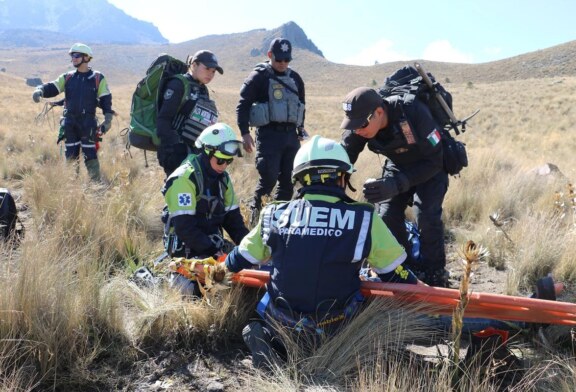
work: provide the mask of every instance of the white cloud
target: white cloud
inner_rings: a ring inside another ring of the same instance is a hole
[[[422,59],[433,61],[447,62],[462,63],[473,63],[473,56],[467,54],[459,51],[452,46],[449,41],[445,40],[441,40],[432,42],[425,48],[422,55]]]
[[[393,48],[394,44],[391,40],[384,39],[375,43],[371,46],[363,49],[359,52],[342,60],[342,64],[359,65],[373,65],[376,63],[374,62],[383,63],[408,60],[411,58],[407,54],[399,52]]]
[[[459,51],[452,46],[449,41],[443,40],[431,42],[424,50],[421,56],[409,55],[394,48],[394,42],[386,39],[382,39],[371,46],[364,48],[352,56],[347,57],[342,60],[342,64],[361,65],[374,65],[376,62],[383,63],[412,60],[418,58],[433,61],[463,63],[473,63],[473,56]]]

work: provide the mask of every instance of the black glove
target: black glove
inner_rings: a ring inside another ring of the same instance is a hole
[[[391,198],[408,190],[409,186],[408,180],[405,175],[399,173],[376,180],[374,179],[370,179],[366,181],[363,187],[363,194],[367,201],[373,203],[377,203]]]
[[[188,150],[186,145],[182,143],[166,145],[161,144],[158,148],[157,155],[159,163],[167,172],[172,172],[178,168],[181,164],[188,154]]]

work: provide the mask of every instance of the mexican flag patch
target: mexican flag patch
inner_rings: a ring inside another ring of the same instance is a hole
[[[432,146],[436,146],[440,141],[441,137],[439,132],[435,129],[427,136],[427,140],[431,143]]]

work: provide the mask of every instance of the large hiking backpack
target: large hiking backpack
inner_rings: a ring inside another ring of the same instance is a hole
[[[167,80],[174,76],[186,73],[188,67],[186,63],[167,54],[160,54],[152,63],[148,68],[146,72],[146,76],[139,82],[133,94],[130,115],[131,116],[128,134],[128,138],[129,144],[138,148],[151,151],[156,151],[160,141],[156,133],[156,124],[158,109],[159,93]],[[185,89],[188,83],[184,83]],[[184,96],[188,95],[185,90]]]
[[[22,233],[22,229],[18,230],[17,228],[18,218],[16,204],[8,189],[4,188],[0,188],[0,240],[4,240],[14,238],[14,236]]]
[[[406,66],[399,69],[386,78],[383,86],[378,91],[382,97],[400,96],[404,103],[410,105],[415,98],[427,105],[432,115],[440,127],[441,139],[443,148],[444,164],[445,171],[451,175],[457,175],[468,163],[467,155],[464,143],[456,140],[449,132],[451,128],[458,134],[465,131],[466,121],[473,116],[461,121],[455,120],[452,110],[452,96],[430,73],[420,72],[413,66]],[[446,107],[440,102],[440,97],[444,102]],[[427,75],[427,81],[423,74]]]

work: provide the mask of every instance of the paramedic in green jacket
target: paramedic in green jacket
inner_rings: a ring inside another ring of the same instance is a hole
[[[41,97],[48,98],[54,97],[63,92],[65,93],[64,109],[62,123],[64,134],[66,159],[70,161],[78,161],[82,149],[86,166],[91,180],[100,181],[100,167],[97,157],[97,145],[99,133],[105,134],[111,127],[114,113],[112,109],[112,97],[106,79],[100,72],[93,70],[88,65],[93,57],[93,53],[90,47],[81,43],[76,43],[69,50],[72,64],[76,70],[61,74],[56,80],[36,87],[32,97],[37,104]],[[104,116],[103,124],[97,125],[96,110],[99,106]]]
[[[165,238],[166,251],[173,257],[204,258],[221,254],[224,250],[223,229],[227,232],[232,241],[237,245],[248,232],[239,208],[239,203],[230,177],[226,170],[240,151],[241,142],[237,140],[234,131],[225,123],[217,123],[206,128],[197,138],[196,145],[200,152],[196,154],[190,154],[180,166],[168,177],[162,190],[167,207]],[[191,281],[179,276],[183,285],[188,286]]]
[[[266,344],[273,333],[269,320],[274,320],[292,328],[300,327],[329,334],[337,329],[342,321],[356,314],[362,302],[359,273],[364,259],[384,282],[418,283],[416,277],[408,270],[403,269],[402,264],[406,258],[406,252],[392,235],[371,204],[356,202],[344,193],[354,169],[344,148],[337,142],[316,135],[299,149],[294,161],[292,175],[293,181],[301,184],[297,198],[291,201],[269,203],[263,208],[256,226],[227,256],[226,267],[233,272],[267,263],[272,263],[271,277],[267,290],[257,309],[262,319],[249,324],[243,331],[244,340],[252,351],[254,366],[262,366],[267,361]]]

